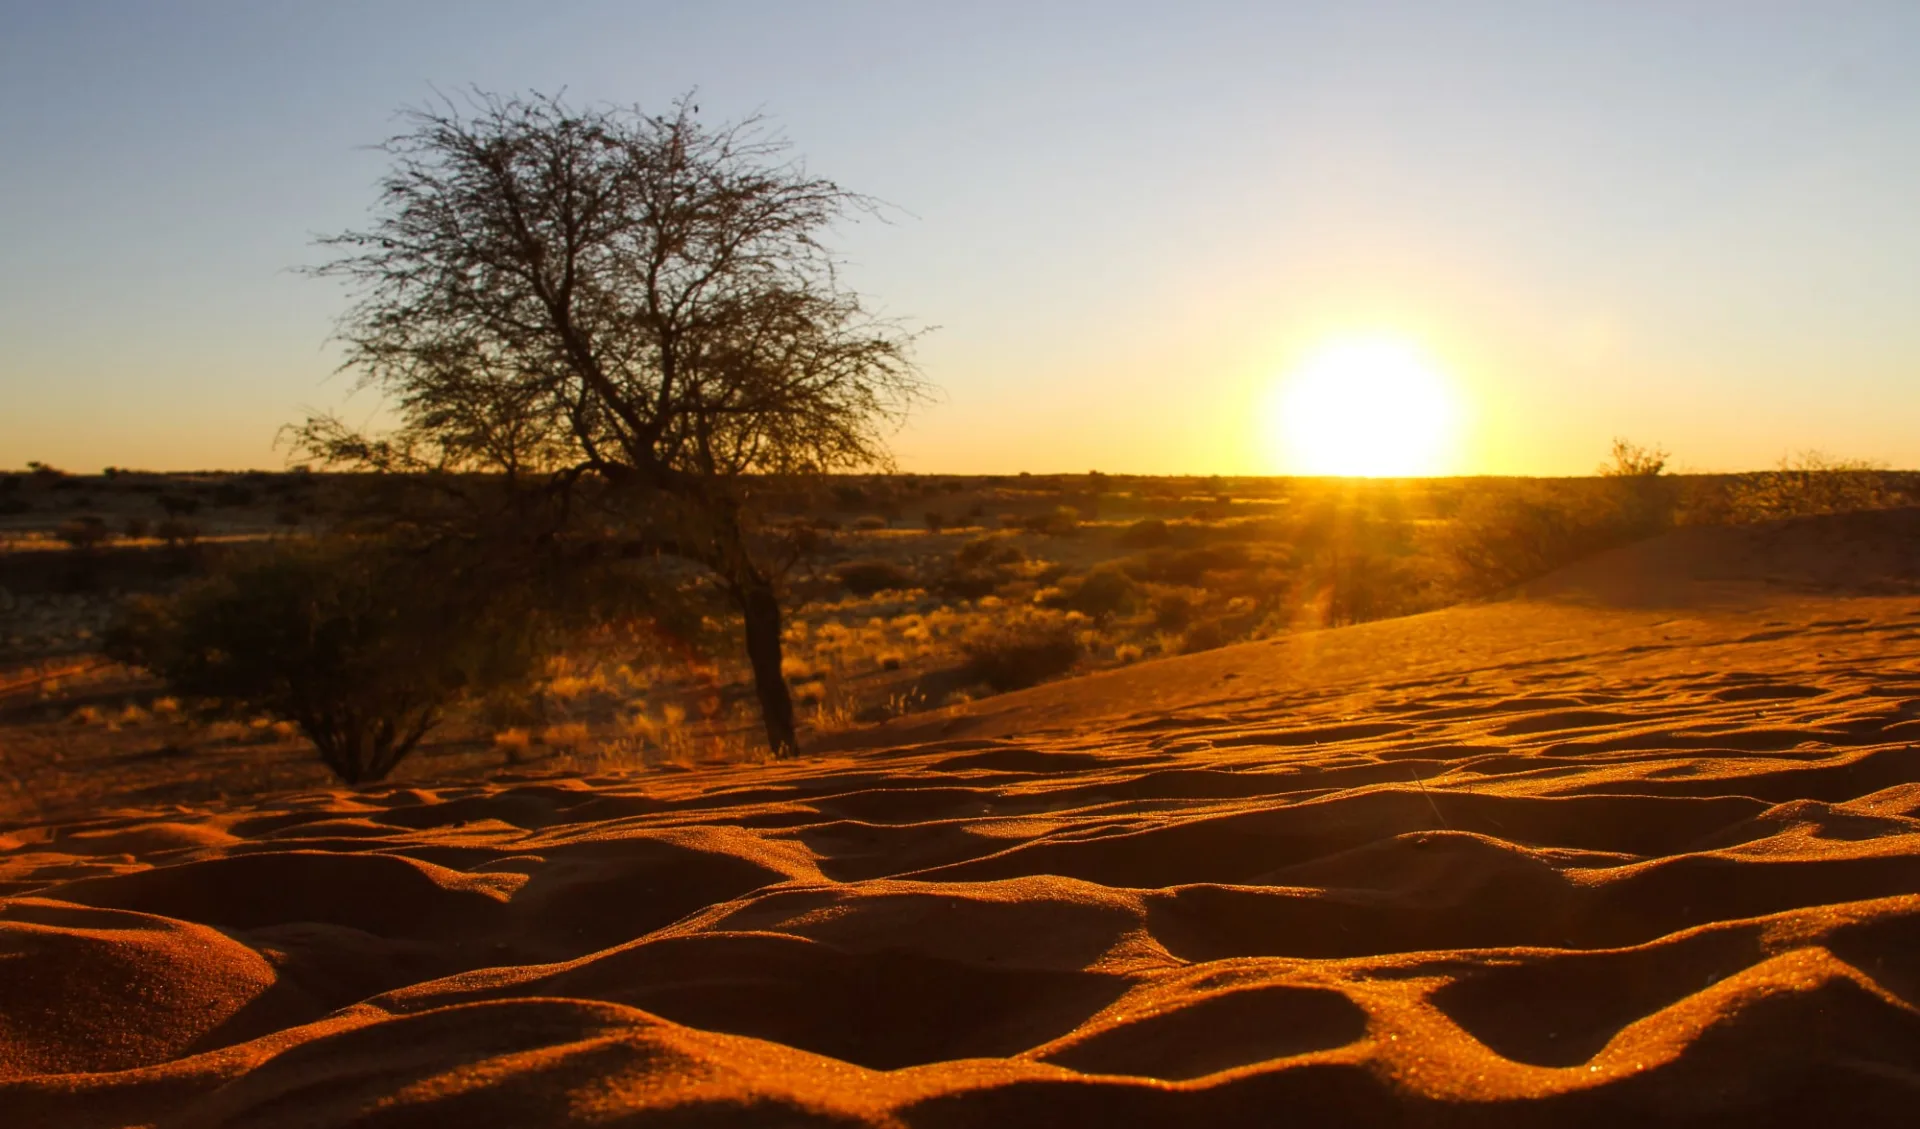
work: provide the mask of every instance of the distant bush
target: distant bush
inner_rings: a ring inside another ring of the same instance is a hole
[[[540,650],[540,620],[459,560],[389,543],[345,541],[282,545],[169,598],[133,602],[109,637],[110,654],[158,673],[178,695],[219,701],[249,712],[263,712],[295,722],[339,778],[352,786],[381,780],[412,750],[457,697],[526,679]]]
[[[1084,576],[1064,589],[1060,605],[1098,619],[1133,613],[1145,602],[1145,590],[1116,564],[1108,562],[1095,567]]]
[[[9,515],[14,515],[31,512],[34,508],[31,502],[21,496],[10,494],[0,494],[0,516]]]
[[[1727,518],[1741,523],[1788,517],[1885,508],[1901,501],[1885,480],[1883,467],[1871,461],[1832,459],[1814,450],[1783,458],[1774,470],[1739,476],[1727,492]]]
[[[951,599],[976,599],[993,593],[1016,576],[1018,567],[1028,559],[1026,553],[1016,541],[1003,534],[976,538],[964,543],[955,550],[951,565],[936,586]]]
[[[1303,594],[1309,606],[1317,606],[1323,624],[1330,626],[1370,621],[1420,611],[1440,601],[1431,590],[1431,585],[1412,560],[1381,551],[1332,552],[1314,561],[1302,579]]]
[[[1254,552],[1244,543],[1231,542],[1183,550],[1158,549],[1121,561],[1120,565],[1128,574],[1141,581],[1188,587],[1200,586],[1207,573],[1233,571],[1247,568],[1254,563]]]
[[[869,560],[845,564],[835,571],[836,577],[847,590],[858,596],[870,596],[882,591],[914,589],[920,586],[919,580],[911,571],[893,562],[881,560]]]
[[[944,515],[937,511],[929,510],[923,516],[924,524],[929,533],[936,534],[941,533],[947,523]]]
[[[1240,640],[1240,636],[1226,620],[1219,618],[1212,618],[1192,624],[1180,637],[1179,653],[1191,654],[1220,648]]]
[[[168,518],[160,521],[153,528],[154,535],[172,547],[189,546],[198,541],[201,532],[196,525],[177,518]]]
[[[1149,518],[1134,522],[1121,533],[1119,541],[1122,546],[1134,549],[1142,549],[1166,546],[1171,541],[1171,534],[1166,522],[1159,519]]]
[[[1617,436],[1612,443],[1609,460],[1601,465],[1597,473],[1604,477],[1627,478],[1649,478],[1661,475],[1671,457],[1669,452],[1657,446],[1650,448],[1640,446]]]
[[[1041,514],[1028,516],[1019,520],[1019,527],[1031,532],[1052,536],[1067,536],[1077,532],[1082,514],[1072,506],[1061,505]]]
[[[1081,655],[1081,646],[1072,625],[1062,620],[1033,619],[997,624],[976,631],[963,642],[962,649],[966,657],[964,673],[971,680],[985,684],[998,693],[1030,687],[1065,673],[1075,665]]]
[[[890,523],[887,518],[879,515],[865,515],[856,519],[853,524],[855,529],[866,531],[873,531],[884,530],[890,527]]]
[[[211,497],[213,505],[221,507],[242,507],[252,505],[255,500],[255,493],[250,487],[237,482],[221,482],[212,488]]]
[[[1160,630],[1168,632],[1181,632],[1191,625],[1204,600],[1204,594],[1190,589],[1168,588],[1158,592],[1153,596],[1150,607],[1154,625]]]
[[[1593,553],[1643,537],[1654,531],[1622,504],[1618,494],[1585,492],[1563,495],[1531,490],[1470,498],[1462,507],[1451,529],[1448,551],[1457,569],[1460,585],[1468,594],[1490,594],[1543,575]]]
[[[1027,557],[1025,550],[1016,542],[1004,536],[987,536],[973,539],[964,543],[954,551],[954,565],[960,568],[970,568],[988,565],[1010,564],[1024,561]]]
[[[146,537],[150,527],[149,521],[143,517],[137,515],[128,517],[123,521],[122,530],[125,536],[132,539],[140,539]]]
[[[156,501],[167,514],[174,517],[192,515],[200,509],[201,504],[199,499],[188,495],[168,493],[159,496]]]
[[[56,531],[56,536],[74,549],[90,550],[112,539],[113,534],[102,517],[84,516],[61,524]]]

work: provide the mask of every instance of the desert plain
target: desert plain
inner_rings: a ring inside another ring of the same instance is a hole
[[[1920,514],[1898,509],[1678,530],[1580,562],[1496,599],[1145,661],[819,737],[805,757],[776,763],[667,765],[631,772],[506,771],[450,783],[315,789],[11,820],[0,828],[0,1102],[8,1126],[1049,1125],[1781,1125],[1906,1123],[1920,1087]]]

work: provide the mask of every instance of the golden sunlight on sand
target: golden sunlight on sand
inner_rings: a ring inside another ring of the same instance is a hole
[[[1416,346],[1388,334],[1337,339],[1319,347],[1287,374],[1271,398],[1264,422],[1276,458],[1289,472],[1326,475],[1392,477],[1432,474],[1446,470],[1454,449],[1459,413],[1456,394],[1440,368]]]

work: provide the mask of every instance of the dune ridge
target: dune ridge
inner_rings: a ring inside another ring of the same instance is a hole
[[[800,762],[624,778],[502,778],[482,786],[290,795],[215,811],[118,812],[81,822],[5,827],[0,847],[0,1100],[10,1125],[336,1126],[587,1124],[959,1126],[1266,1124],[1281,1116],[1333,1124],[1510,1125],[1905,1123],[1920,1081],[1920,598],[1782,594],[1728,603],[1530,598],[1247,645],[992,699],[956,716],[907,719]]]

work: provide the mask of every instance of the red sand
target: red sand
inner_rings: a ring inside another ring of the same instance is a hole
[[[1920,597],[1812,594],[1752,583],[1772,549],[1687,551],[1685,538],[1537,586],[1533,598],[1301,636],[1142,666],[980,703],[963,717],[912,718],[800,763],[617,779],[503,780],[485,787],[308,794],[218,811],[131,812],[0,832],[0,1095],[5,1126],[522,1126],[560,1124],[989,1126],[1284,1124],[1538,1125],[1910,1124],[1920,1092]],[[1806,582],[1872,591],[1881,562]]]

